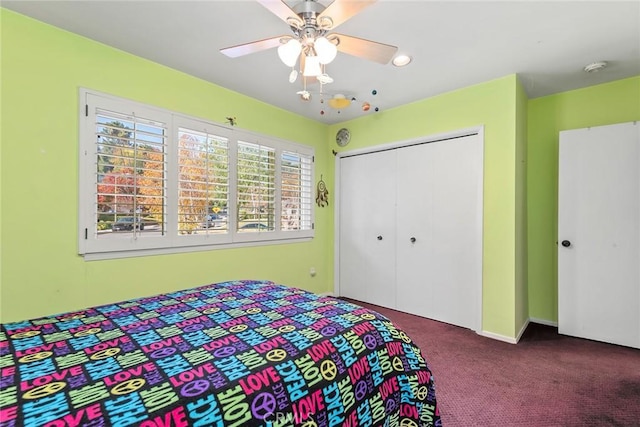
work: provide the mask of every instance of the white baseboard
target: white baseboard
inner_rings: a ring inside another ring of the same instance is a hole
[[[544,319],[534,318],[529,318],[529,320],[531,323],[535,323],[545,325],[547,326],[558,327],[558,323]]]
[[[486,331],[481,331],[476,333],[479,335],[496,340],[506,342],[512,344],[517,344],[517,340],[514,338],[494,333]]]
[[[536,318],[528,318],[522,326],[515,338],[498,334],[492,332],[484,331],[476,332],[477,334],[482,336],[500,341],[506,342],[512,344],[517,344],[526,330],[526,329],[530,323],[535,323],[549,326],[558,327],[557,322],[553,322],[548,320]],[[328,296],[333,297],[335,296],[334,292],[322,292],[317,295],[324,296]]]
[[[530,322],[530,319],[527,319],[521,328],[515,339],[516,343],[519,342],[519,341],[524,333]]]
[[[520,339],[524,333],[531,320],[527,319],[516,336],[515,338],[502,335],[491,332],[486,331],[482,331],[478,333],[479,335],[505,342],[512,344],[517,344]]]
[[[526,330],[526,329],[530,323],[535,323],[554,327],[558,326],[557,322],[554,322],[543,319],[533,318],[528,318],[525,322],[515,338],[510,337],[486,331],[477,332],[479,335],[505,342],[513,344],[517,344]]]

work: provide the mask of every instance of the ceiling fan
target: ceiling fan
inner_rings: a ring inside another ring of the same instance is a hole
[[[337,27],[377,0],[335,0],[326,7],[315,0],[302,0],[291,7],[282,0],[256,0],[290,26],[293,35],[283,35],[221,49],[221,53],[233,58],[242,56],[277,47],[280,58],[287,65],[293,67],[299,58],[305,76],[321,76],[320,66],[329,63],[335,58],[337,51],[383,64],[387,64],[396,52],[398,47],[360,38],[331,32]]]

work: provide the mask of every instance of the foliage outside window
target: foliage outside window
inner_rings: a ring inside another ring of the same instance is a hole
[[[312,181],[313,171],[313,151],[310,147],[247,132],[103,94],[81,90],[80,142],[79,253],[90,259],[176,252],[301,239],[313,237]]]

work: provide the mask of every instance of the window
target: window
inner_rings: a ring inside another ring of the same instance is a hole
[[[96,202],[98,220],[103,222],[112,218],[114,223],[120,219],[129,218],[133,214],[137,217],[153,217],[160,223],[164,223],[163,213],[166,205],[166,198],[164,190],[164,172],[166,137],[166,123],[159,122],[141,117],[129,116],[98,108],[96,112],[95,134],[96,144]]]
[[[190,251],[233,246],[284,242],[313,237],[312,180],[314,150],[310,147],[255,134],[87,90],[81,90],[79,210],[79,251],[87,259],[95,259]]]
[[[311,160],[308,156],[304,156],[293,152],[283,151],[281,163],[281,213],[280,218],[282,230],[292,231],[309,229],[312,225],[312,197],[311,188],[312,184],[311,171]]]
[[[179,127],[178,135],[178,234],[184,236],[209,228],[217,223],[219,230],[228,230],[227,222],[209,223],[215,218],[222,215],[214,215],[228,208],[229,178],[228,138],[197,130]]]
[[[239,219],[238,226],[238,232],[271,231],[275,230],[275,220],[276,200],[275,196],[276,188],[275,174],[276,166],[276,154],[273,148],[257,144],[239,141],[238,146],[237,173],[237,199]]]

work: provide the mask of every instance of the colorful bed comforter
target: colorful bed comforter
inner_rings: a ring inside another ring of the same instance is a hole
[[[248,280],[222,283],[33,320],[1,325],[0,339],[0,426],[235,426],[256,425],[279,426],[423,426],[440,425],[433,378],[422,354],[405,333],[381,314],[344,301],[269,282]]]

